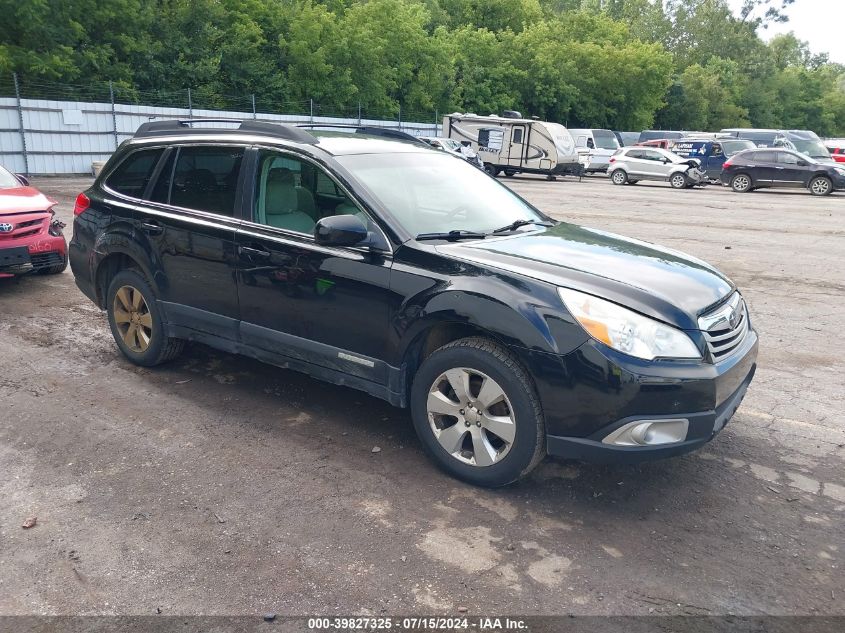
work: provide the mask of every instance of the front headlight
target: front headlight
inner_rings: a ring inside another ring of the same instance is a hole
[[[691,339],[682,331],[659,322],[613,303],[588,294],[565,288],[559,288],[558,292],[567,309],[583,328],[595,339],[625,354],[648,360],[656,358],[674,358],[697,359],[701,358],[701,353]]]

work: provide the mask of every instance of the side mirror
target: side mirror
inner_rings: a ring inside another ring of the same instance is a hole
[[[15,174],[15,176],[20,183],[24,186],[29,186],[30,184],[28,178],[21,174]]]
[[[797,165],[801,167],[805,167],[809,165],[809,164],[807,161],[798,159]]]
[[[317,244],[329,246],[356,246],[368,239],[368,230],[362,221],[356,215],[337,215],[320,219],[316,224],[314,231],[314,236]]]

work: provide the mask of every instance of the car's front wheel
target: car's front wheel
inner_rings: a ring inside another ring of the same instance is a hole
[[[183,349],[184,341],[167,336],[161,312],[156,300],[154,291],[142,274],[135,270],[127,269],[117,273],[109,285],[106,297],[108,319],[113,336],[121,352],[133,363],[144,366],[154,366],[175,358]]]
[[[432,353],[422,364],[414,379],[411,398],[412,417],[417,434],[430,456],[448,473],[472,484],[491,487],[506,485],[529,473],[545,456],[545,427],[541,408],[530,377],[515,357],[499,345],[482,338],[467,338],[450,343]]]
[[[676,173],[671,176],[670,180],[670,184],[673,188],[680,189],[686,188],[689,182],[686,175],[682,173]]]
[[[610,178],[612,183],[616,185],[625,185],[628,181],[628,177],[625,171],[621,169],[617,169],[611,173]]]
[[[821,196],[828,195],[832,192],[833,188],[831,180],[829,178],[822,176],[817,176],[810,181],[809,188],[813,195]]]
[[[750,176],[746,174],[736,174],[731,180],[730,184],[733,191],[740,193],[745,193],[751,191],[752,183]]]

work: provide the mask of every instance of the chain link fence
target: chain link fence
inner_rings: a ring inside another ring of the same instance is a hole
[[[214,93],[204,89],[165,91],[138,90],[115,83],[66,84],[23,79],[15,73],[0,75],[0,163],[11,171],[27,174],[82,174],[91,172],[93,163],[106,160],[122,141],[131,137],[142,122],[157,119],[232,118],[296,124],[371,125],[396,129],[420,136],[439,136],[441,112],[373,112],[356,103],[343,107],[322,105],[312,99],[301,101],[279,101],[260,95],[230,95]]]

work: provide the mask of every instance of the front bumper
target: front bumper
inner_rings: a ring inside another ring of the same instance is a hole
[[[597,463],[633,463],[676,456],[696,450],[712,440],[728,423],[740,405],[744,397],[756,371],[756,363],[735,392],[712,411],[667,415],[637,416],[623,419],[586,438],[547,436],[547,448],[549,455]],[[603,443],[603,439],[615,430],[632,422],[643,420],[678,419],[687,419],[689,423],[686,440],[680,442],[650,446],[620,446]]]
[[[67,246],[63,236],[48,235],[39,236],[28,243],[16,240],[14,244],[0,244],[0,276],[6,277],[34,272],[62,264],[67,256]]]
[[[542,369],[535,364],[531,371],[536,376],[539,368],[542,377],[535,380],[546,419],[548,454],[592,462],[633,462],[667,457],[695,450],[713,439],[729,421],[744,397],[756,371],[758,340],[756,332],[750,328],[745,339],[732,354],[716,363],[705,361],[643,361],[618,353],[591,339],[569,354],[557,357],[557,362],[548,356],[544,359]],[[671,420],[688,420],[688,427],[683,440],[671,443],[635,446],[620,446],[602,442],[613,432],[635,421]],[[530,362],[540,362],[535,356]]]

